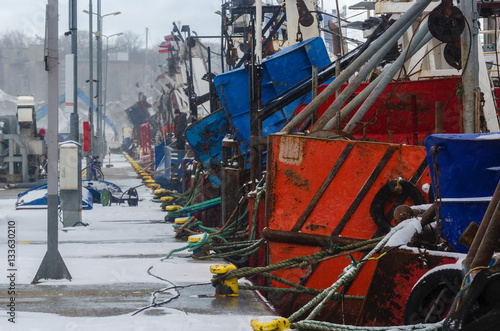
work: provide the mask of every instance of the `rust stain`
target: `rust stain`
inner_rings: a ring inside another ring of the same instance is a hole
[[[285,168],[284,173],[288,180],[291,180],[293,185],[294,185],[299,188],[304,189],[309,191],[309,180],[303,178],[294,171],[290,169],[286,169]]]
[[[326,229],[326,226],[313,224],[310,224],[306,226],[306,229],[313,231],[315,231],[319,229]]]

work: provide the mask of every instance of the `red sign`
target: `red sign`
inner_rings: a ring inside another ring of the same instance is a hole
[[[89,123],[88,121],[84,121],[83,124],[83,146],[84,152],[89,152],[90,150],[90,130]]]

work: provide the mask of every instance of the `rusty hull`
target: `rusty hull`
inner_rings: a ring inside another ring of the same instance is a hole
[[[420,278],[428,271],[437,266],[445,264],[451,264],[457,261],[459,254],[446,256],[432,251],[414,249],[410,250],[398,249],[390,252],[378,261],[372,280],[360,313],[357,325],[370,326],[391,326],[404,324],[404,312],[407,300],[413,287]]]
[[[424,147],[379,143],[313,138],[301,135],[285,135],[277,134],[268,136],[267,190],[266,195],[266,228],[262,235],[268,240],[267,261],[271,264],[293,257],[313,254],[321,251],[330,244],[342,246],[383,235],[370,215],[370,207],[373,199],[379,190],[389,181],[393,180],[399,176],[413,183],[420,191],[423,184],[431,184],[427,166]],[[298,284],[317,289],[325,289],[334,283],[347,265],[352,261],[348,258],[342,257],[319,262],[304,269],[299,268],[273,272],[278,276]],[[368,261],[364,266],[355,280],[345,288],[345,295],[365,296],[367,292],[376,265],[376,261]],[[343,306],[344,315],[340,314],[341,305],[333,304],[329,320],[355,323],[361,306],[361,302],[354,300],[345,300]],[[273,295],[269,297],[278,307],[280,302],[288,303],[283,309],[290,312],[310,296],[304,295]],[[353,258],[357,261],[362,260],[364,251],[352,253]],[[288,287],[278,282],[272,280],[269,285],[275,287]],[[388,199],[386,212],[392,208],[392,200]],[[428,198],[427,193],[421,192],[427,202]],[[405,204],[412,204],[411,199],[407,199]]]

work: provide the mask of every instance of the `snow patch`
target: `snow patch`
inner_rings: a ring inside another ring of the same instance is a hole
[[[491,196],[489,197],[474,197],[454,198],[442,198],[441,201],[444,202],[490,202],[492,198]]]
[[[493,140],[500,139],[500,133],[494,133],[492,134],[484,134],[477,136],[477,138],[475,139],[482,140]]]
[[[421,233],[422,229],[419,218],[413,218],[404,221],[398,225],[399,229],[394,233],[388,241],[385,246],[388,247],[396,247],[410,243],[411,239],[415,233]]]
[[[422,185],[422,189],[424,192],[428,194],[430,191],[430,187],[431,187],[429,183],[426,183]]]
[[[215,331],[250,330],[250,320],[255,317],[250,316],[234,315],[226,315],[222,316],[214,315],[189,314],[176,310],[170,309],[166,315],[160,317],[141,315],[132,316],[131,314],[108,317],[65,317],[54,314],[50,314],[27,312],[19,312],[15,324],[8,322],[6,317],[0,320],[0,329],[6,331],[33,330],[50,330],[54,331],[61,330],[96,331],[94,330],[123,331],[154,330],[158,331],[179,330],[194,330]]]

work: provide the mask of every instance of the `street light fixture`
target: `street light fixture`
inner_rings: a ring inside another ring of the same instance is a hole
[[[100,16],[102,18],[107,17],[105,16],[116,15],[114,16],[121,14],[121,13],[122,12],[119,11],[115,12],[107,14]],[[89,14],[89,11],[87,10],[83,10],[84,13]],[[97,16],[99,15],[96,13],[92,12],[92,14],[93,14]]]
[[[104,35],[101,35],[106,38],[106,48],[105,55],[106,53],[105,62],[105,67],[104,88],[104,92],[103,113],[103,136],[105,140],[106,138],[105,132],[106,124],[105,122],[106,118],[107,98],[107,94],[108,68],[108,60],[109,56],[108,52],[109,48],[109,38],[122,35],[124,34],[121,31],[120,33],[116,33],[108,36]]]

